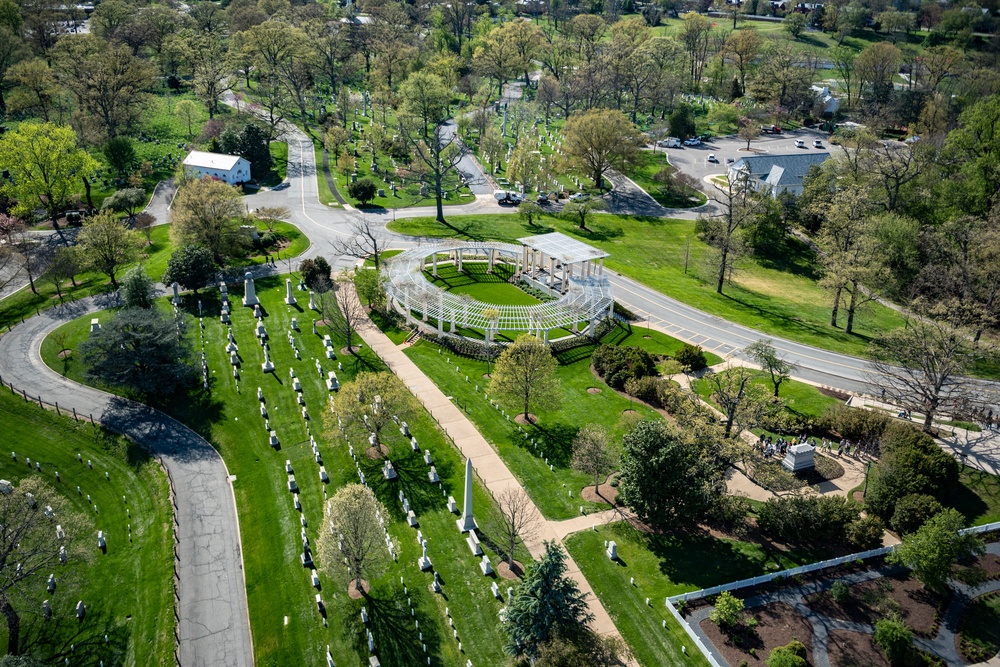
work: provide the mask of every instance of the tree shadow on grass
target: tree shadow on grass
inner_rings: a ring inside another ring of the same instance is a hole
[[[366,629],[372,632],[376,656],[384,667],[410,667],[426,663],[428,655],[435,662],[440,663],[441,630],[436,619],[421,612],[419,601],[428,594],[422,587],[410,587],[406,593],[394,585],[391,591],[384,591],[377,587],[366,597],[351,604],[357,609],[349,616],[353,619],[348,630],[357,653],[361,656],[369,656]],[[360,606],[366,606],[369,621],[366,627],[360,621]],[[414,602],[417,613],[413,615],[407,602],[408,597]],[[422,645],[428,648],[425,654]]]
[[[548,459],[550,464],[560,467],[566,467],[572,455],[573,442],[579,430],[577,426],[561,423],[548,423],[542,422],[529,429],[529,438],[523,440],[520,446],[530,445],[530,438],[534,437],[540,452],[544,451],[544,456]]]
[[[779,271],[792,275],[801,276],[813,281],[818,281],[820,277],[818,269],[819,263],[814,252],[804,243],[798,239],[786,236],[776,245],[766,248],[763,252],[755,254],[756,260],[762,267]]]
[[[87,609],[83,622],[76,620],[74,603],[66,599],[53,607],[54,617],[46,621],[40,614],[22,615],[21,653],[43,658],[48,662],[61,664],[68,658],[71,664],[94,665],[102,663],[107,667],[125,664],[128,654],[128,645],[131,632],[127,623],[116,623],[107,613]]]
[[[359,456],[359,465],[374,493],[396,518],[401,519],[406,515],[399,500],[399,492],[402,491],[418,519],[422,513],[440,508],[442,504],[442,493],[437,484],[431,483],[428,476],[430,468],[423,460],[423,453],[414,451],[409,446],[397,445],[391,448],[390,458],[396,473],[396,478],[392,480],[385,480],[382,470],[386,459],[371,460],[366,456]],[[453,462],[449,460],[431,461],[442,480],[449,479],[454,472]]]
[[[723,297],[739,305],[745,312],[755,314],[768,321],[780,324],[790,330],[795,330],[805,333],[827,337],[832,334],[845,333],[840,328],[818,323],[811,323],[798,317],[783,313],[776,309],[765,308],[757,304],[751,303],[739,297],[729,293],[723,293]],[[866,344],[871,341],[873,337],[855,332],[845,335],[850,339],[858,340]],[[749,290],[742,289],[748,293],[757,294]]]
[[[970,473],[967,482],[954,485],[951,495],[951,505],[956,509],[971,523],[988,511],[989,507],[975,491],[976,488],[981,492],[989,492],[990,485],[989,481],[990,475],[984,471],[975,470]]]

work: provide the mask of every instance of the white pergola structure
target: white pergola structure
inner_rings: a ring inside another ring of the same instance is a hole
[[[487,262],[490,272],[498,261],[514,265],[516,276],[523,276],[526,255],[525,246],[495,242],[443,241],[412,248],[384,261],[385,288],[391,304],[412,323],[426,330],[457,335],[457,330],[464,327],[483,331],[489,343],[497,331],[528,332],[548,343],[550,330],[564,328],[579,334],[581,322],[586,328],[587,336],[595,331],[598,323],[612,315],[614,302],[610,282],[602,273],[589,270],[564,278],[565,290],[556,300],[529,306],[502,305],[478,301],[467,296],[449,292],[431,283],[424,272],[429,270],[436,278],[439,264],[453,264],[460,273],[466,261]],[[593,248],[601,257],[607,255]]]
[[[603,276],[603,260],[608,253],[558,232],[518,239],[522,245],[522,265],[523,277],[531,284],[554,294],[565,293],[570,287],[569,278],[576,277],[589,278],[595,276]]]

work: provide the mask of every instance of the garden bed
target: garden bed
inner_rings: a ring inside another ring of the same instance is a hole
[[[812,640],[813,630],[811,624],[790,605],[778,602],[748,610],[746,616],[755,618],[758,624],[754,632],[748,629],[730,635],[722,630],[708,618],[700,623],[701,628],[730,665],[739,665],[744,661],[751,663],[760,663],[769,656],[773,649],[788,644],[792,639],[796,639],[805,645],[808,654],[807,661],[812,662]]]
[[[805,597],[805,601],[811,609],[826,616],[858,623],[872,623],[879,618],[896,616],[916,633],[925,636],[933,636],[937,632],[939,618],[950,596],[943,596],[925,588],[923,584],[904,572],[849,586],[849,598],[838,603],[828,591]]]

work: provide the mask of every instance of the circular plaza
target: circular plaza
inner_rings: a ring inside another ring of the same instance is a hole
[[[480,332],[488,342],[499,332],[528,333],[548,342],[551,335],[591,335],[600,321],[612,315],[614,301],[610,284],[603,270],[603,251],[557,232],[521,239],[516,243],[445,240],[412,248],[385,261],[386,291],[391,304],[410,323],[427,332],[465,337],[471,331]],[[457,276],[473,277],[463,283],[453,280]]]

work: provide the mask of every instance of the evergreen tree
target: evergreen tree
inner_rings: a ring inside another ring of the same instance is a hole
[[[538,655],[539,647],[557,635],[566,634],[571,635],[579,633],[593,617],[588,612],[584,594],[580,592],[573,580],[566,576],[566,557],[561,547],[554,543],[545,542],[545,553],[537,563],[529,567],[522,583],[518,586],[501,619],[503,627],[508,637],[503,649],[507,654],[517,657],[534,657]]]

